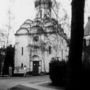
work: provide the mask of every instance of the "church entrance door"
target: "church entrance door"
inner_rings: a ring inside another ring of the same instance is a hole
[[[33,75],[38,75],[39,73],[39,61],[33,61]]]

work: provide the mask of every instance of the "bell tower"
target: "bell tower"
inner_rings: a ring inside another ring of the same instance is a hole
[[[41,18],[41,19],[45,17],[46,16],[52,17],[51,16],[52,1],[50,0],[36,0],[35,3],[35,7],[37,10],[37,18]]]

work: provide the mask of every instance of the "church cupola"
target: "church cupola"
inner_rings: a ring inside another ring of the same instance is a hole
[[[40,18],[44,18],[44,17],[49,15],[50,17],[51,14],[52,2],[51,0],[36,0],[35,3],[35,8],[36,8],[38,12],[37,15],[38,13],[37,17]]]

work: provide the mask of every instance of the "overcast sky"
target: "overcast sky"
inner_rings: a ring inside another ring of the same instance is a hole
[[[8,16],[9,18],[8,13],[9,7],[11,10],[11,19],[12,25],[11,25],[15,31],[18,29],[18,28],[23,22],[24,21],[28,18],[32,19],[32,21],[35,17],[35,10],[36,10],[34,6],[34,1],[36,0],[0,0],[0,28],[3,28],[1,29],[6,28],[7,28],[6,25],[7,25],[9,21],[7,20],[9,19]],[[69,6],[67,1],[69,0],[61,0],[62,1],[60,2],[64,2],[60,5],[64,6],[64,8],[65,8],[69,11],[67,12],[69,15],[70,11],[70,6]],[[59,2],[61,1],[59,0],[56,0]]]
[[[17,31],[18,29],[23,22],[27,19],[29,18],[29,19],[33,20],[35,17],[35,13],[36,15],[35,10],[36,10],[34,6],[34,1],[36,0],[0,0],[0,33],[3,29],[3,31],[7,31],[8,29],[7,25],[8,26],[9,19],[9,15],[8,12],[10,7],[11,13],[11,21],[12,31],[10,32],[15,33],[16,29]],[[71,16],[71,9],[70,2],[67,2],[71,0],[56,0],[60,3],[61,3],[60,5],[66,10],[68,15],[69,15],[70,18]],[[85,12],[86,12],[85,15],[85,22],[87,22],[87,18],[90,12],[89,9],[90,11],[90,7],[89,3],[90,5],[90,0],[87,0]],[[63,15],[63,11],[60,11],[59,16]],[[12,35],[10,36],[14,38]]]

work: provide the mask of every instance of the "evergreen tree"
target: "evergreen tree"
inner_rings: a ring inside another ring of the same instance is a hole
[[[69,71],[70,77],[70,82],[68,86],[68,88],[69,90],[73,90],[76,89],[76,90],[81,88],[81,83],[82,79],[81,81],[82,77],[81,79],[82,73],[81,75],[82,69],[82,49],[83,43],[84,29],[84,8],[85,0],[72,0],[72,14],[71,29],[71,35],[70,46],[69,57],[69,61],[70,73]]]

